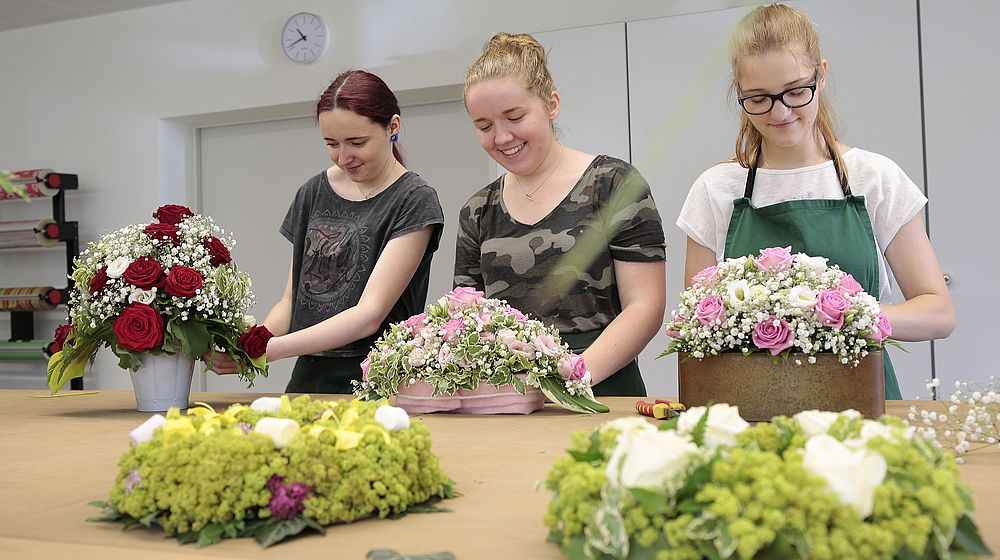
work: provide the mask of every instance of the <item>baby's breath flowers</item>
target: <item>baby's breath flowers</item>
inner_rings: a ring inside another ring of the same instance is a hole
[[[485,293],[466,287],[459,287],[428,306],[425,312],[393,325],[377,340],[367,358],[362,363],[363,377],[361,382],[355,382],[355,394],[364,399],[388,398],[398,394],[401,389],[421,381],[431,384],[434,395],[454,396],[459,389],[474,390],[482,383],[497,387],[510,385],[523,395],[527,386],[537,387],[554,402],[568,409],[583,413],[608,412],[608,407],[596,401],[591,388],[591,376],[581,356],[575,354],[561,341],[557,330],[527,317],[504,301],[482,297]]]
[[[842,364],[856,365],[872,349],[879,349],[891,334],[891,328],[876,299],[864,291],[857,281],[834,265],[828,266],[826,258],[791,253],[790,247],[765,249],[758,255],[729,259],[694,275],[693,285],[682,293],[680,303],[667,325],[667,334],[674,339],[661,356],[682,351],[698,359],[726,352],[768,352],[774,355],[796,353],[812,356],[818,353],[834,353]]]
[[[430,431],[419,420],[404,424],[384,420],[403,412],[381,403],[358,401],[320,401],[304,396],[292,400],[284,396],[248,405],[236,404],[219,413],[204,403],[183,413],[174,407],[149,432],[133,438],[133,446],[119,459],[119,472],[107,502],[94,503],[105,510],[101,520],[162,527],[166,533],[182,541],[208,545],[225,538],[254,537],[265,547],[310,528],[323,533],[324,526],[375,516],[401,515],[414,506],[452,496],[452,483],[431,451]],[[285,435],[261,426],[271,421],[296,426],[285,442]]]
[[[197,358],[210,348],[221,348],[236,361],[239,375],[251,385],[256,374],[266,375],[266,360],[257,343],[250,351],[240,337],[249,330],[259,331],[249,313],[255,303],[250,280],[233,262],[230,251],[236,242],[210,218],[179,205],[164,205],[152,215],[158,222],[127,226],[91,243],[83,254],[74,261],[73,288],[69,304],[70,324],[58,328],[48,369],[48,384],[54,393],[68,381],[83,375],[86,364],[93,360],[100,346],[107,346],[118,356],[120,367],[134,371],[142,367],[141,354],[145,352],[175,354]]]
[[[643,558],[669,559],[732,558],[888,559],[966,557],[989,553],[969,515],[973,507],[969,488],[959,481],[955,459],[907,427],[901,419],[885,416],[879,421],[865,420],[856,411],[834,412],[807,411],[750,427],[732,406],[722,404],[693,408],[658,428],[641,418],[623,418],[608,422],[592,432],[575,432],[568,454],[555,460],[545,484],[554,494],[544,518],[550,537],[572,560]]]
[[[963,461],[961,455],[997,444],[1000,440],[1000,385],[994,376],[990,376],[986,383],[956,381],[954,391],[946,402],[944,411],[920,409],[916,406],[911,406],[907,417],[910,424],[921,434],[934,441],[943,448],[956,454],[959,462]],[[940,386],[940,379],[935,379],[927,382],[927,388],[935,395]]]

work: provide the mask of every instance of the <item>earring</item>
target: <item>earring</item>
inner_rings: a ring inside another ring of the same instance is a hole
[[[391,134],[390,139],[390,141],[395,143],[396,142],[398,141],[398,132]]]

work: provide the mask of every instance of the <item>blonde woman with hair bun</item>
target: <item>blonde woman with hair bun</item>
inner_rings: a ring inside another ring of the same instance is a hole
[[[907,341],[921,341],[948,336],[955,326],[954,311],[936,255],[926,234],[921,212],[928,200],[899,167],[887,157],[843,144],[837,137],[827,90],[829,62],[821,55],[818,35],[805,12],[777,4],[757,7],[737,24],[730,43],[733,90],[742,112],[734,160],[711,167],[694,182],[676,224],[688,235],[685,271],[687,282],[699,271],[722,260],[758,252],[761,248],[791,246],[793,251],[823,257],[852,275],[865,290],[884,302],[891,293],[890,269],[906,302],[880,305],[892,326],[892,338]],[[886,397],[899,400],[902,394],[886,353]]]
[[[460,213],[454,284],[476,288],[556,327],[574,351],[581,352],[593,379],[595,395],[645,395],[645,388],[635,359],[662,324],[665,301],[665,254],[662,224],[646,180],[628,163],[610,156],[589,154],[564,145],[556,139],[554,123],[560,112],[560,96],[553,82],[543,47],[531,35],[499,33],[487,43],[465,77],[464,101],[482,148],[508,172],[473,195]]]

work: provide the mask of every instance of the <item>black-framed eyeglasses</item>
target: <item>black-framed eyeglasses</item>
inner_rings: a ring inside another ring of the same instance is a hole
[[[818,70],[815,71],[813,83],[788,89],[777,94],[756,94],[737,98],[738,102],[746,113],[752,115],[762,115],[772,111],[775,101],[779,101],[790,109],[799,108],[809,104],[814,98],[818,80]]]

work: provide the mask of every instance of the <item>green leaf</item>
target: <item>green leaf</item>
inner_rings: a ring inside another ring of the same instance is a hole
[[[170,321],[166,329],[180,342],[181,348],[181,353],[186,356],[200,356],[207,350],[212,339],[206,324],[199,321],[188,320],[190,321]]]
[[[983,540],[977,527],[970,517],[966,514],[959,519],[956,525],[956,529],[953,542],[951,544],[951,551],[963,552],[975,555],[992,556],[992,552]]]
[[[85,368],[90,357],[90,355],[78,351],[69,356],[64,350],[53,354],[48,363],[47,368],[47,383],[52,394],[56,393],[70,380],[83,377],[85,372]]]
[[[209,545],[218,543],[222,540],[224,532],[224,528],[223,524],[217,523],[212,523],[207,525],[198,532],[197,547],[201,548]]]
[[[157,519],[158,513],[154,512],[142,517],[137,519],[137,522],[147,528],[151,528],[153,524],[155,524]]]
[[[709,402],[706,406],[704,412],[692,432],[692,440],[697,446],[702,447],[704,446],[704,437],[711,408],[713,403]]]
[[[671,510],[670,504],[664,494],[641,488],[631,488],[630,491],[642,507],[654,514],[668,514]]]
[[[194,543],[199,541],[199,532],[190,531],[185,533],[177,533],[176,537],[180,544],[189,544]]]
[[[605,405],[595,400],[579,395],[570,395],[566,390],[565,386],[562,381],[551,377],[542,377],[540,380],[540,388],[545,395],[551,400],[562,407],[576,412],[589,413],[606,413],[611,410]]]
[[[573,457],[578,462],[588,462],[598,461],[603,459],[603,454],[600,448],[600,430],[595,430],[591,433],[590,440],[590,444],[587,451],[583,452],[572,450],[568,450],[569,455]]]
[[[376,549],[368,552],[365,557],[366,560],[455,560],[454,554],[448,551],[435,553],[412,555],[402,554],[394,550],[388,549]]]
[[[290,519],[282,520],[275,523],[263,526],[254,533],[254,538],[260,543],[262,547],[266,548],[278,543],[285,539],[299,534],[310,526],[301,515]]]
[[[100,508],[102,513],[98,516],[88,518],[87,521],[96,522],[115,522],[124,520],[128,516],[117,510],[110,502],[100,501],[90,501],[89,505]]]
[[[675,416],[675,417],[665,421],[661,422],[657,429],[661,430],[677,430],[679,421],[679,416]]]

